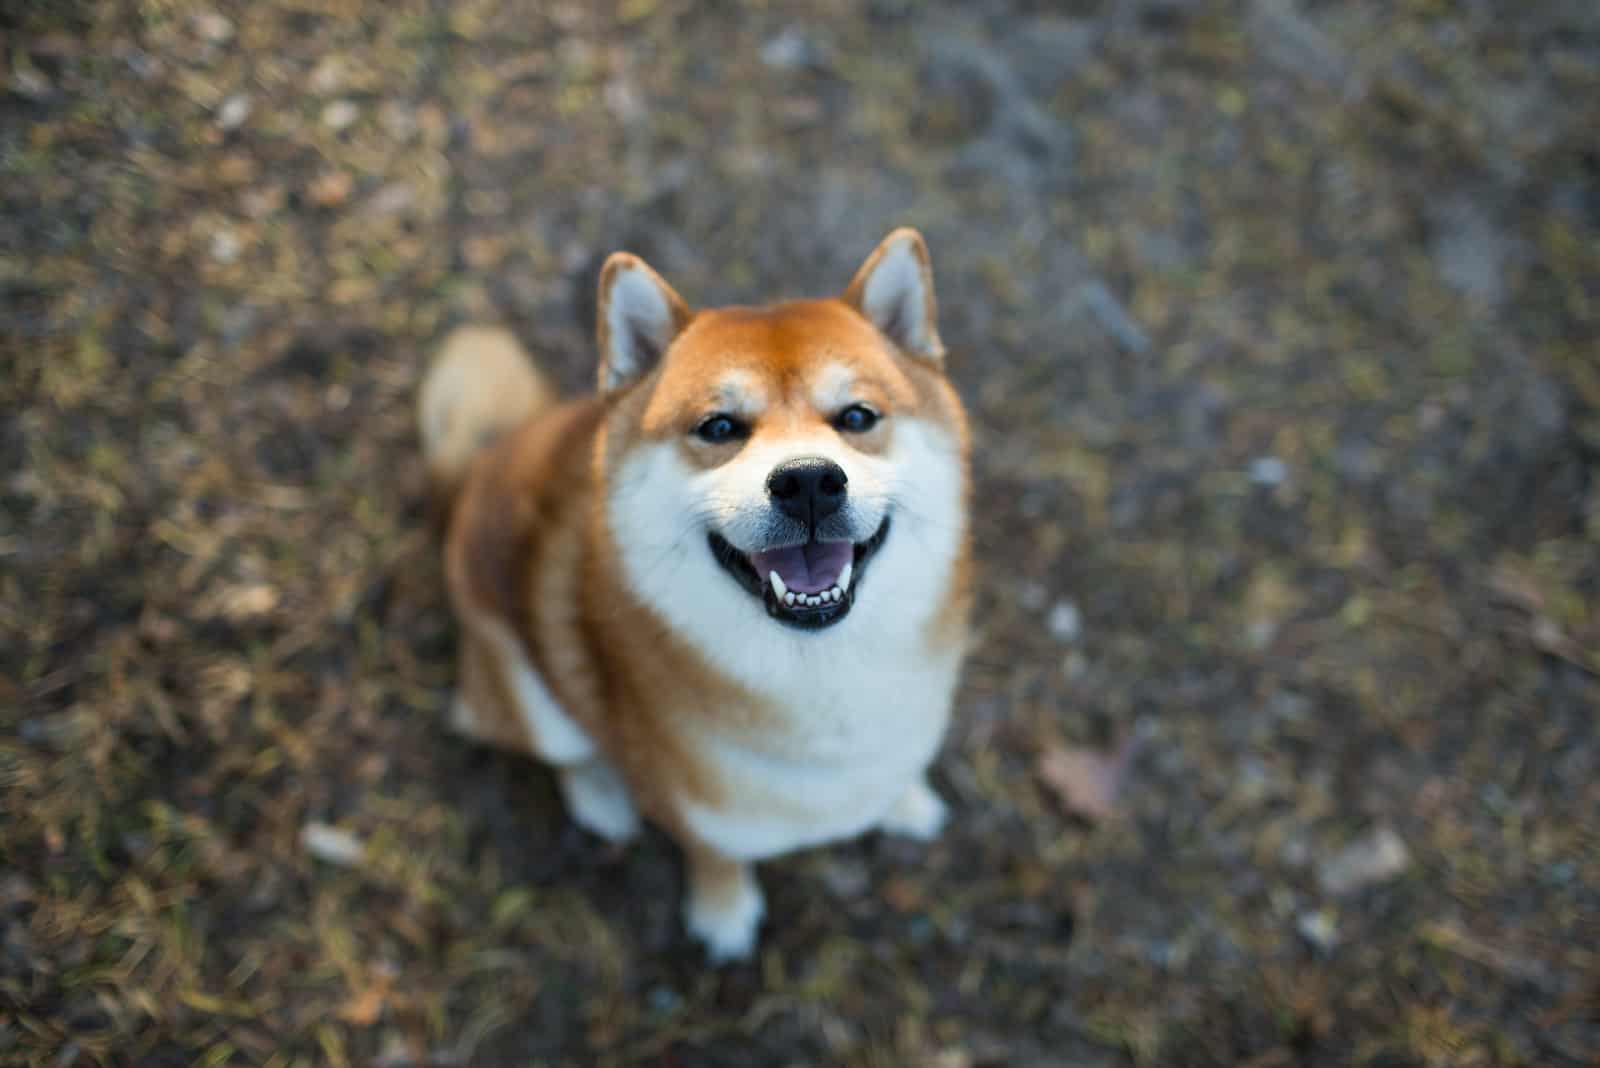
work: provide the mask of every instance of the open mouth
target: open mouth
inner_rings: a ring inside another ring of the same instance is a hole
[[[864,542],[832,541],[810,541],[805,544],[748,553],[740,551],[714,532],[708,535],[711,551],[720,564],[747,592],[762,599],[770,617],[801,629],[819,629],[836,623],[849,613],[867,563],[887,537],[890,520],[886,517],[876,532]]]

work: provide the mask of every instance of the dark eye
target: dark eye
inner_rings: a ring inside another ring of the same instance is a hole
[[[724,414],[716,414],[706,418],[696,427],[695,432],[702,440],[711,443],[722,443],[745,436],[746,427],[734,418]]]
[[[880,418],[877,413],[864,405],[858,404],[844,409],[834,420],[835,427],[843,432],[860,433],[870,430]]]

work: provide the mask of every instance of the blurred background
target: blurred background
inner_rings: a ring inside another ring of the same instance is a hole
[[[5,0],[0,127],[0,1061],[31,1064],[374,1065],[1589,1065],[1600,1063],[1600,341],[1600,8],[1588,0],[1069,0],[714,2]],[[678,927],[678,859],[663,837],[611,852],[568,825],[545,770],[468,746],[443,729],[454,645],[412,431],[411,396],[429,347],[457,321],[506,322],[570,390],[589,386],[595,269],[613,248],[642,253],[696,304],[837,292],[883,232],[918,225],[931,243],[951,368],[976,420],[981,634],[936,779],[956,819],[931,849],[874,838],[766,865],[771,923],[758,961],[713,974]]]

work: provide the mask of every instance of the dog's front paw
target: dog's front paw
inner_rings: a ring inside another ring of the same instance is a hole
[[[569,815],[581,827],[610,842],[618,844],[631,840],[640,831],[640,818],[633,804],[626,785],[613,767],[601,759],[592,759],[584,763],[561,770],[560,785]]]
[[[904,792],[880,822],[881,830],[923,841],[929,841],[937,837],[947,820],[948,810],[946,805],[925,781],[919,779]]]
[[[744,871],[735,883],[713,891],[691,892],[685,906],[685,921],[688,931],[703,943],[712,964],[746,959],[751,955],[764,914],[764,898],[759,886],[749,871]]]

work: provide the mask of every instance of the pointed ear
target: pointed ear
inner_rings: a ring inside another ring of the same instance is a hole
[[[609,392],[650,371],[691,317],[691,311],[678,294],[647,263],[630,253],[612,253],[601,270],[598,289],[599,390]]]
[[[912,355],[936,363],[942,363],[945,351],[937,329],[937,313],[930,258],[922,236],[913,228],[899,228],[890,233],[863,263],[843,295],[843,300],[855,308],[901,349]]]

